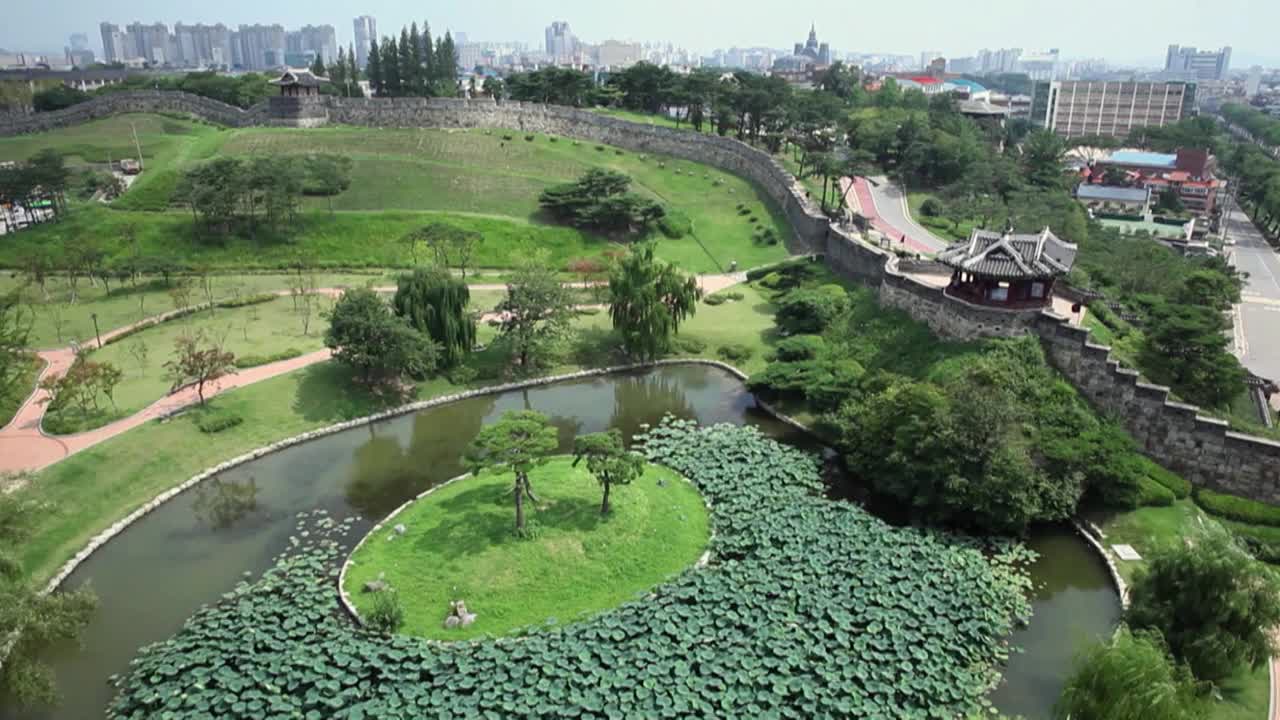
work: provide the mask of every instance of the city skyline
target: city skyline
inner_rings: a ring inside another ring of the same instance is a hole
[[[937,49],[946,57],[968,56],[985,47],[1060,48],[1064,58],[1104,57],[1117,64],[1162,67],[1169,43],[1212,48],[1233,46],[1232,67],[1238,70],[1256,64],[1280,67],[1280,53],[1267,38],[1268,29],[1280,22],[1280,5],[1238,0],[1223,0],[1210,6],[1196,0],[1172,0],[1154,17],[1142,8],[1085,0],[1048,22],[1026,23],[1026,4],[1011,0],[992,0],[979,15],[949,3],[927,2],[910,7],[860,6],[856,10],[834,0],[818,0],[801,15],[780,19],[773,5],[715,2],[693,5],[660,0],[635,7],[604,8],[584,1],[500,3],[481,12],[473,6],[440,7],[425,18],[414,16],[420,9],[404,3],[377,0],[354,5],[288,2],[264,12],[260,4],[231,0],[215,5],[177,9],[157,0],[137,0],[106,7],[84,0],[57,0],[59,12],[24,4],[10,10],[11,21],[0,29],[0,48],[36,52],[61,51],[71,33],[88,33],[94,51],[101,51],[95,29],[104,21],[124,26],[133,23],[256,25],[333,25],[343,46],[353,43],[353,19],[361,14],[375,17],[382,35],[412,21],[429,21],[436,33],[464,31],[473,41],[521,41],[541,47],[546,27],[553,21],[567,21],[582,43],[599,43],[610,39],[671,42],[704,55],[733,46],[787,48],[815,22],[822,37],[841,52],[918,54],[925,49]]]

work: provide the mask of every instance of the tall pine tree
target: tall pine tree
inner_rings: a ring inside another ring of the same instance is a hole
[[[348,88],[347,67],[345,48],[339,45],[336,61],[329,69],[330,79],[340,94],[345,97],[350,95]]]
[[[410,96],[414,95],[415,72],[413,54],[413,49],[407,27],[402,27],[398,47],[398,68],[401,85],[400,96]]]
[[[385,90],[382,70],[381,67],[381,54],[378,43],[375,38],[371,43],[367,63],[367,73],[370,84],[372,95],[377,96],[384,96]]]
[[[421,39],[416,21],[411,24],[408,36],[408,46],[410,53],[409,73],[406,77],[406,84],[411,90],[411,94],[415,96],[426,96],[425,88],[426,82],[423,65]],[[404,46],[400,52],[404,53]]]
[[[399,70],[399,54],[395,37],[388,37],[383,39],[381,52],[383,79],[383,86],[387,97],[398,97],[402,95],[402,80]]]
[[[317,54],[310,68],[312,74],[318,77],[326,77],[326,68],[321,55]]]
[[[423,73],[425,89],[428,95],[437,95],[435,90],[437,83],[435,65],[435,49],[429,25],[425,20],[422,27],[421,41],[422,45],[421,53],[423,60]]]
[[[436,69],[438,80],[438,95],[450,97],[456,96],[457,70],[457,57],[453,41],[450,34],[447,30],[445,34],[436,47]]]
[[[353,45],[349,47],[347,55],[347,67],[346,74],[350,81],[349,92],[352,97],[363,97],[363,91],[359,85],[360,77],[360,70],[357,66],[356,54]]]

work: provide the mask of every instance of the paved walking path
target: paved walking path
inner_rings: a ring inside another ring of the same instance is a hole
[[[852,184],[854,188],[848,193],[859,213],[869,220],[872,227],[887,237],[895,247],[901,246],[913,252],[932,254],[946,247],[948,243],[929,232],[912,219],[903,194],[885,181],[873,187],[865,177],[845,178],[840,180],[842,193]]]
[[[150,421],[199,402],[194,387],[185,387],[160,399],[136,413],[99,428],[74,435],[52,436],[42,430],[42,421],[48,406],[48,393],[37,386],[9,423],[0,430],[0,474],[39,470],[64,458]],[[294,358],[240,370],[206,385],[204,397],[209,398],[236,388],[246,386],[328,360],[332,352],[326,348]],[[58,377],[67,371],[76,358],[72,346],[54,350],[38,351],[37,355],[47,364],[38,379]],[[698,282],[704,293],[711,294],[745,281],[745,272],[731,274],[698,276]],[[149,326],[181,314],[177,311],[170,311],[102,334],[102,344],[141,326]],[[469,285],[470,290],[506,290],[505,284]],[[345,288],[320,288],[315,292],[330,296],[340,295]],[[498,314],[490,312],[481,316],[482,322],[501,318]],[[97,340],[82,343],[83,348],[97,348]],[[273,294],[287,297],[291,291],[283,290]],[[604,305],[584,305],[579,308],[602,308]],[[394,287],[373,289],[377,291],[395,291]],[[565,283],[575,287],[585,287],[585,283]]]

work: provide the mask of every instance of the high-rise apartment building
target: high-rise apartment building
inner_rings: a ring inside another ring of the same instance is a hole
[[[139,57],[149,63],[160,65],[175,62],[176,51],[170,42],[170,33],[167,25],[158,22],[148,25],[137,21],[128,26],[128,33],[132,38],[135,45],[135,57]]]
[[[1217,51],[1199,51],[1194,47],[1189,47],[1172,44],[1167,49],[1165,72],[1181,76],[1188,80],[1226,80],[1229,69],[1232,48],[1228,45]]]
[[[926,70],[934,60],[942,56],[942,52],[937,50],[927,50],[920,53],[920,64],[919,66],[921,70]]]
[[[545,29],[545,52],[553,62],[557,62],[570,59],[577,53],[577,38],[572,34],[567,21],[554,21]]]
[[[95,61],[94,52],[88,46],[88,35],[81,33],[76,33],[69,36],[69,42],[65,49],[65,59],[67,64],[76,67],[86,67]]]
[[[1126,137],[1133,129],[1152,126],[1159,127],[1175,123],[1191,115],[1195,108],[1195,84],[1182,82],[1145,82],[1125,81],[1117,82],[1056,81],[1037,83],[1033,95],[1031,121],[1064,137],[1077,137],[1095,135],[1107,137]]]
[[[238,31],[241,59],[240,65],[249,70],[261,70],[278,68],[285,65],[286,40],[284,27],[278,24],[268,25],[254,24],[256,25],[240,25]]]
[[[179,63],[187,67],[215,67],[232,65],[232,33],[224,24],[208,25],[200,23],[193,25],[177,23],[174,29],[174,43]]]
[[[308,56],[312,58],[319,57],[327,66],[336,61],[337,51],[336,29],[329,25],[316,26],[306,25],[299,30],[286,33],[286,53],[292,56]],[[292,62],[288,64],[302,64]]]
[[[109,63],[122,62],[139,57],[135,38],[128,32],[123,30],[118,26],[110,23],[102,22],[100,26],[104,51],[104,60]]]
[[[378,39],[375,19],[371,16],[363,15],[353,19],[356,59],[357,65],[362,69],[367,66],[369,50],[372,43]]]

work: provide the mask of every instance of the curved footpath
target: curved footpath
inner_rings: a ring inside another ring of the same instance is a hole
[[[48,393],[38,385],[0,433],[0,474],[36,471],[154,419],[162,418],[199,401],[194,387],[184,387],[162,398],[134,414],[93,430],[71,435],[57,436],[45,433],[41,425],[48,406]],[[241,370],[206,385],[206,398],[294,371],[330,359],[331,351],[327,348],[293,358]],[[39,351],[37,355],[46,362],[39,381],[65,374],[77,356],[71,346],[54,350]],[[745,281],[745,272],[731,274],[698,276],[698,284],[705,294],[711,294]],[[102,334],[102,345],[139,327],[153,325],[183,314],[175,309]],[[495,284],[469,285],[470,290],[505,290],[507,285]],[[346,288],[320,288],[316,293],[333,296],[340,295]],[[94,349],[98,347],[97,339],[82,344],[81,348]],[[500,318],[497,313],[487,313],[481,316],[482,321]],[[375,292],[395,291],[395,287],[374,287]],[[273,294],[287,297],[291,291],[281,289]],[[584,283],[566,283],[581,288]]]
[[[865,177],[846,178],[840,180],[841,191],[848,194],[859,213],[867,218],[873,228],[889,238],[894,246],[901,245],[913,252],[932,254],[946,247],[949,243],[931,233],[913,220],[906,202],[906,196],[884,178],[877,178],[875,186]]]

